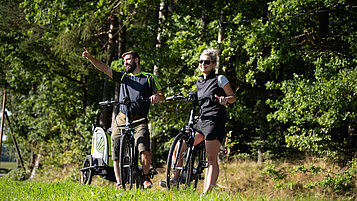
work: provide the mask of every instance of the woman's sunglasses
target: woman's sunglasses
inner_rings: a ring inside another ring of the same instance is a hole
[[[207,65],[208,65],[212,62],[209,60],[199,60],[197,61],[201,64],[203,63]]]

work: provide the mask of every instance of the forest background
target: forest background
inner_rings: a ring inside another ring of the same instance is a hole
[[[92,125],[101,125],[109,129],[113,111],[109,108],[100,108],[98,102],[119,97],[114,90],[119,86],[81,57],[84,46],[97,58],[117,70],[123,70],[120,56],[124,51],[137,50],[141,57],[141,68],[158,76],[166,97],[180,92],[186,95],[195,89],[195,82],[199,77],[198,60],[201,51],[212,46],[220,51],[220,57],[217,72],[227,76],[237,96],[237,102],[227,106],[228,115],[225,159],[250,159],[261,163],[266,160],[278,160],[284,158],[299,158],[307,155],[330,160],[343,167],[356,157],[357,145],[356,127],[357,123],[357,3],[352,0],[298,0],[294,1],[280,0],[243,0],[239,1],[219,0],[59,0],[52,1],[39,0],[0,0],[0,84],[2,92],[6,88],[6,110],[10,120],[5,126],[8,132],[15,136],[27,168],[34,168],[36,160],[42,166],[53,166],[80,165],[91,150]],[[165,163],[168,148],[172,139],[187,120],[189,105],[164,102],[152,105],[149,116],[151,127],[155,166]],[[9,136],[4,143],[13,144]]]

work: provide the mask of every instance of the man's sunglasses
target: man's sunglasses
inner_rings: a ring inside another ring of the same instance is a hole
[[[207,65],[208,65],[212,62],[209,60],[199,60],[197,61],[201,64],[203,63]]]

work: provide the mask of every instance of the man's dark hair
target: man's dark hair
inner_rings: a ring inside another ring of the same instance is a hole
[[[139,62],[140,62],[140,58],[139,54],[135,51],[129,51],[127,52],[126,52],[122,54],[122,58],[123,58],[127,55],[132,55],[133,59],[138,58],[139,58]]]

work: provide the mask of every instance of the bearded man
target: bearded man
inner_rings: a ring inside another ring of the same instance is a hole
[[[150,98],[151,103],[154,103],[165,100],[161,87],[156,78],[153,74],[141,71],[140,64],[140,57],[138,53],[134,51],[125,52],[122,56],[126,72],[118,72],[110,68],[104,63],[96,59],[86,50],[82,53],[83,58],[87,58],[97,69],[105,73],[114,81],[120,83],[119,101],[122,102],[124,97],[129,97],[132,102],[144,98]],[[150,107],[150,103],[148,102],[139,101],[138,104],[133,104],[129,109],[131,114],[129,118],[132,128],[134,128],[134,136],[136,145],[141,156],[141,163],[143,168],[144,178],[143,177],[144,184],[144,188],[152,188],[152,183],[148,175],[151,163],[150,140],[150,135],[147,124],[148,122],[147,117]],[[120,136],[121,138],[120,130],[124,128],[126,120],[127,109],[125,105],[120,105],[118,114],[115,119],[115,122],[112,129],[113,131],[111,135],[112,155],[115,175],[118,187],[120,187],[119,154]]]

